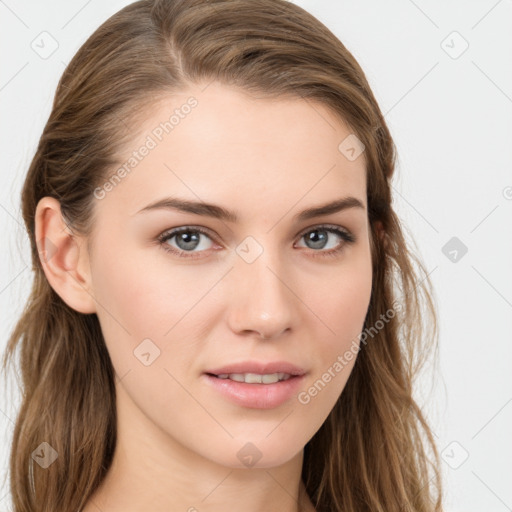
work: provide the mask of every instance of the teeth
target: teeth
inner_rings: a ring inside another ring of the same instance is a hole
[[[284,373],[279,372],[281,373],[265,374],[263,375],[251,373],[239,374],[234,373],[230,374],[220,374],[216,377],[223,379],[228,379],[239,382],[252,383],[250,384],[257,383],[270,384],[289,379],[292,375]]]

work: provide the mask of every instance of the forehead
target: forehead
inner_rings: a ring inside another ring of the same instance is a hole
[[[239,89],[214,82],[206,86],[192,86],[186,90],[161,98],[133,119],[130,127],[134,134],[129,144],[124,147],[117,166],[110,169],[108,176],[122,174],[122,179],[116,179],[101,207],[122,203],[129,216],[160,196],[173,194],[228,205],[237,203],[239,212],[246,206],[257,207],[258,199],[268,201],[275,207],[281,204],[281,210],[302,201],[304,207],[315,200],[357,194],[366,205],[366,173],[364,153],[356,158],[347,158],[346,147],[355,135],[343,121],[325,105],[305,99],[285,97],[273,98],[257,97]]]

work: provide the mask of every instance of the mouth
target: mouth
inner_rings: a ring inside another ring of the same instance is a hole
[[[244,361],[230,364],[221,367],[208,369],[204,373],[224,379],[228,378],[242,383],[242,376],[245,382],[253,383],[262,383],[258,379],[262,377],[273,382],[277,375],[277,380],[284,380],[289,377],[300,376],[306,373],[304,369],[291,363],[284,361],[261,362],[257,361]]]
[[[253,373],[229,373],[217,374],[207,373],[207,375],[220,379],[250,384],[274,384],[278,382],[285,381],[293,377],[295,377],[290,374],[282,372],[276,373],[261,374]]]
[[[306,372],[300,368],[289,365],[266,365],[253,365],[240,366],[225,367],[219,370],[204,372],[202,376],[203,382],[223,398],[238,406],[253,409],[274,409],[288,402],[297,395],[305,379]],[[247,366],[251,366],[250,371],[243,371]]]

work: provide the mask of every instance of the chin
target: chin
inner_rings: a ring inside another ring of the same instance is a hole
[[[253,441],[249,440],[245,441],[239,439],[231,441],[222,454],[216,453],[210,455],[209,459],[228,468],[237,469],[265,469],[277,467],[284,465],[295,457],[300,456],[304,445],[297,444],[297,446],[284,445],[281,439],[265,440],[267,434],[263,434]]]

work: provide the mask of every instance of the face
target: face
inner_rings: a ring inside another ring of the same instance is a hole
[[[357,158],[341,144],[352,132],[323,105],[299,99],[256,99],[237,89],[213,83],[204,90],[194,87],[161,100],[137,124],[137,135],[118,166],[111,169],[111,179],[96,190],[94,243],[90,258],[91,285],[103,334],[117,375],[118,400],[124,400],[131,415],[141,417],[169,448],[179,449],[228,467],[270,467],[282,464],[298,454],[323,423],[342,392],[356,359],[358,340],[369,304],[372,280],[364,153]],[[320,213],[312,210],[346,199],[335,208]]]

